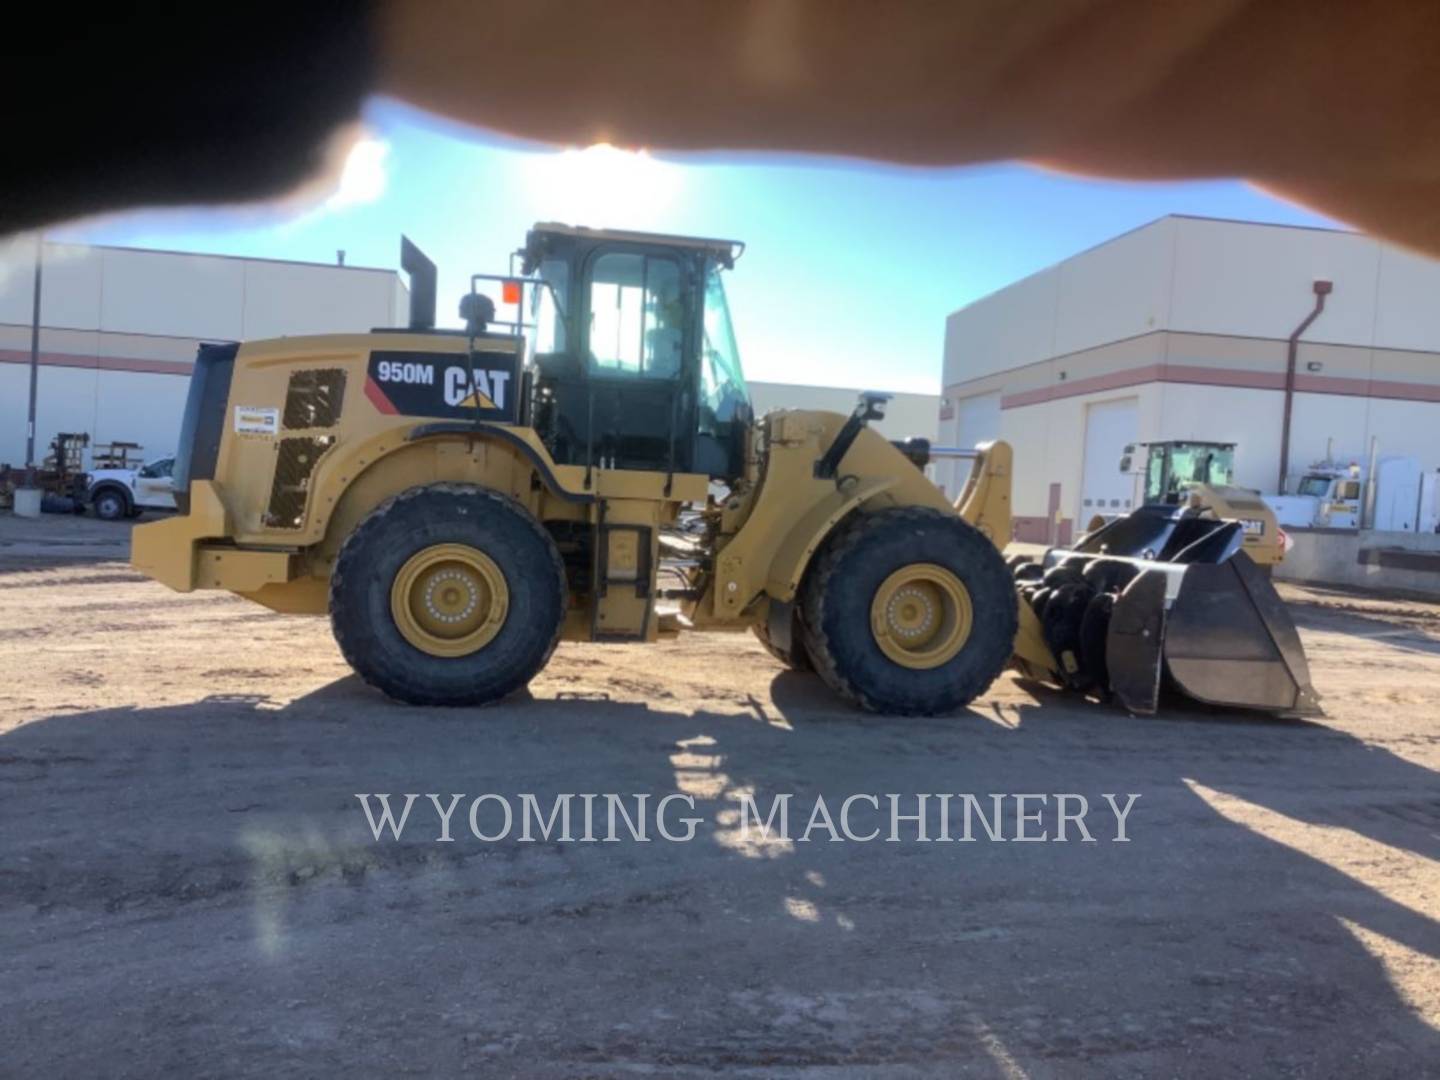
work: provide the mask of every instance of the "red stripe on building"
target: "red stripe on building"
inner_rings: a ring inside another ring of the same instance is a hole
[[[1195,365],[1151,364],[1002,396],[1001,409],[1009,409],[1152,383],[1169,383],[1283,391],[1285,380],[1283,373]],[[1295,389],[1300,392],[1440,403],[1440,385],[1389,380],[1362,379],[1296,373]]]
[[[181,375],[188,376],[194,367],[192,362],[113,357],[84,354],[41,352],[38,357],[39,364],[46,366]],[[0,349],[0,363],[29,364],[31,359],[28,351],[8,349]]]

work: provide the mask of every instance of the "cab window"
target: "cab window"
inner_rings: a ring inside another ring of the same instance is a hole
[[[139,472],[140,477],[148,479],[157,479],[171,476],[173,466],[173,459],[162,459],[146,465]]]
[[[1165,478],[1166,450],[1161,447],[1151,447],[1147,464],[1145,495],[1144,498],[1146,503],[1154,503],[1163,501],[1167,493],[1165,489]]]
[[[613,252],[600,256],[592,266],[589,301],[589,360],[592,371],[602,374],[671,379],[679,377],[683,354],[684,312],[680,268],[676,261],[663,257]]]
[[[1211,451],[1208,457],[1208,475],[1204,480],[1212,486],[1227,486],[1233,483],[1234,472],[1233,459],[1233,450],[1227,449],[1216,449]]]
[[[708,271],[704,300],[702,383],[702,403],[720,423],[734,420],[737,407],[749,400],[719,268],[713,267]]]
[[[540,265],[539,274],[543,284],[537,284],[530,289],[531,320],[535,327],[532,336],[532,353],[549,354],[564,352],[567,347],[565,313],[569,306],[569,268],[565,260],[557,258],[545,258]]]

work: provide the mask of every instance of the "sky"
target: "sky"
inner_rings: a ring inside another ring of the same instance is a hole
[[[501,272],[536,220],[739,239],[748,246],[726,283],[744,367],[750,379],[938,394],[946,314],[1031,273],[1164,214],[1181,213],[1297,224],[1334,224],[1235,181],[1143,184],[1079,179],[1011,163],[951,169],[900,168],[853,161],[769,155],[656,155],[604,147],[560,148],[523,144],[441,121],[382,98],[367,106],[362,135],[336,178],[301,205],[137,212],[49,231],[52,239],[333,263],[342,248],[350,265],[397,268],[401,232],[410,236],[440,267],[440,324],[460,325],[454,310],[472,272]]]

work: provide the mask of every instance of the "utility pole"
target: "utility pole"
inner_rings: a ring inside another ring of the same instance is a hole
[[[27,488],[35,485],[35,442],[37,411],[37,402],[43,254],[44,235],[42,231],[36,233],[34,273],[27,427],[26,458],[27,473],[26,482]]]

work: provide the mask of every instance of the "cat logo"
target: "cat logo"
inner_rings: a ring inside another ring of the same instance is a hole
[[[381,414],[515,423],[518,358],[514,351],[478,350],[467,358],[465,354],[391,350],[372,351],[364,394]]]
[[[464,408],[475,408],[487,410],[504,410],[507,385],[511,374],[507,371],[474,369],[474,388],[470,388],[467,368],[451,366],[445,370],[445,400],[448,405]]]

